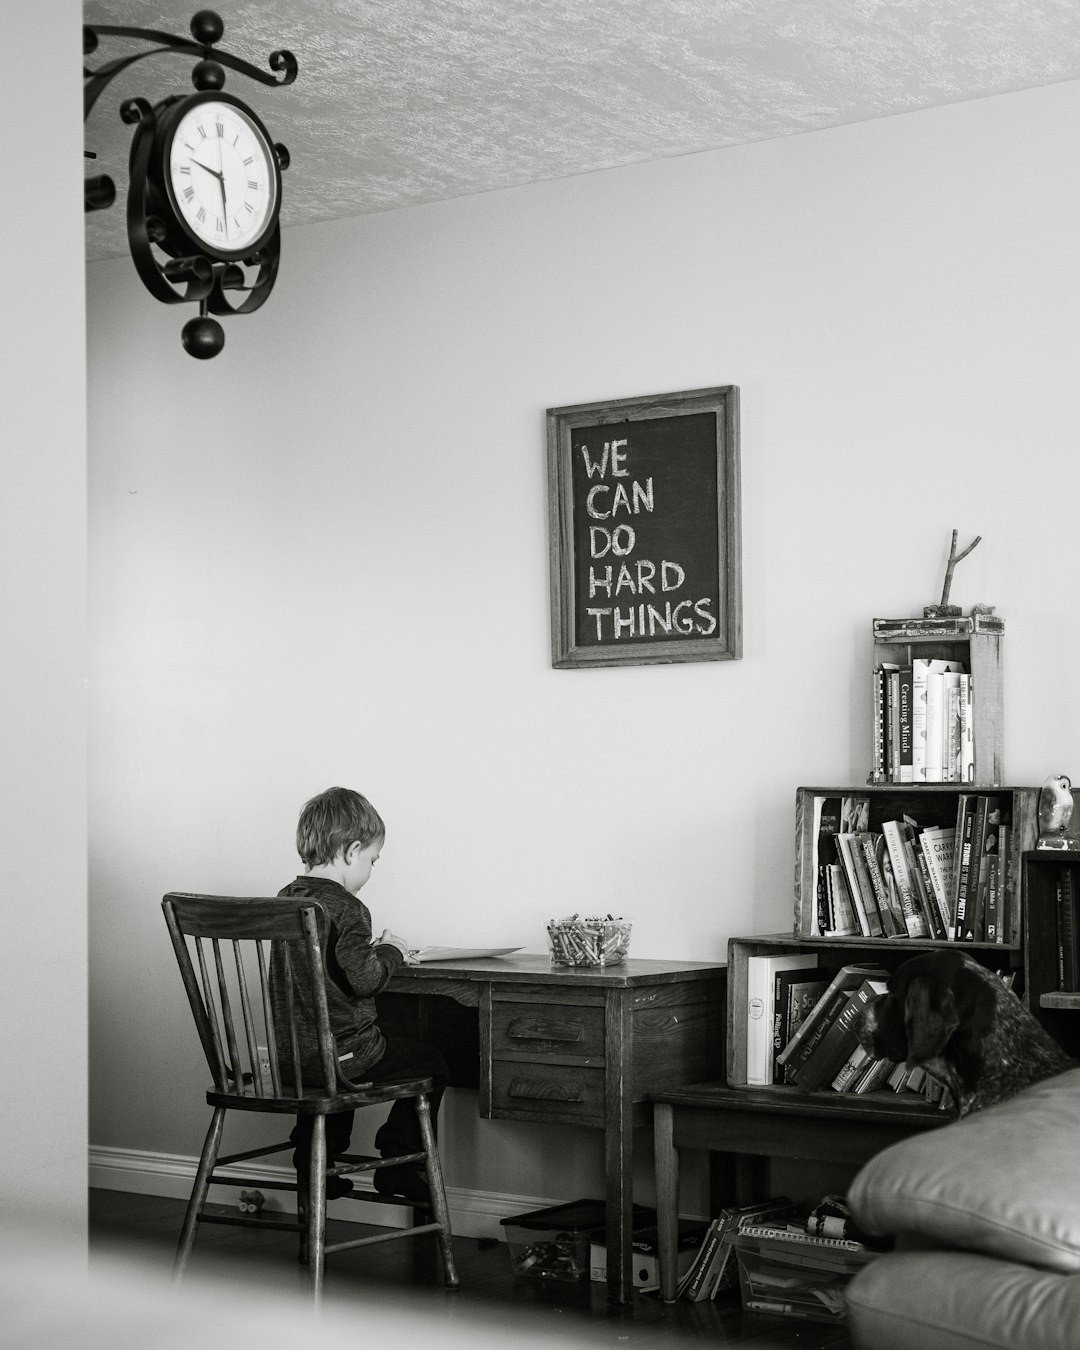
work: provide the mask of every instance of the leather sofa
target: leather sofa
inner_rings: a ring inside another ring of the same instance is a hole
[[[857,1174],[847,1197],[857,1224],[870,1234],[896,1237],[896,1249],[871,1262],[854,1279],[848,1289],[850,1332],[854,1350],[1075,1350],[1080,1348],[1080,1067],[1037,1084],[1013,1098],[940,1128],[911,1137],[879,1153]]]

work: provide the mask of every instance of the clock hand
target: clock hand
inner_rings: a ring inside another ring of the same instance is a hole
[[[192,162],[220,180],[222,180],[223,176],[220,172],[216,171],[197,160],[193,160]]]

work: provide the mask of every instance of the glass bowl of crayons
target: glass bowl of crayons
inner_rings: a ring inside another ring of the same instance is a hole
[[[563,967],[600,967],[625,961],[628,952],[632,923],[612,916],[583,918],[576,914],[566,918],[548,921],[547,932],[552,964]]]

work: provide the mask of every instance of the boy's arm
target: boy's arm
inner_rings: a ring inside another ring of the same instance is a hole
[[[336,961],[354,994],[363,997],[370,996],[382,990],[396,972],[405,962],[405,957],[400,947],[388,942],[373,943],[369,919],[359,915],[341,924],[334,948]]]

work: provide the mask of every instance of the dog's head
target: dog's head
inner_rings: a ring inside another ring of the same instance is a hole
[[[870,1001],[859,1022],[859,1040],[875,1056],[919,1066],[950,1087],[959,1101],[961,1088],[970,1088],[981,1072],[981,1043],[994,1014],[994,993],[980,967],[961,952],[937,951],[907,959],[890,977],[887,992]]]

